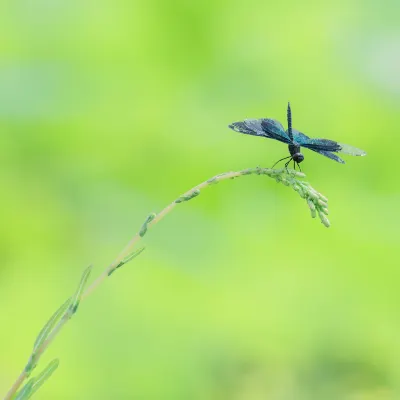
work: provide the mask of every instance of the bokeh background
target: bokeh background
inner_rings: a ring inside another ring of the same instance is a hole
[[[246,118],[271,117],[286,123],[286,103],[291,100],[294,126],[311,136],[331,138],[367,150],[367,158],[346,157],[347,165],[341,165],[306,150],[303,170],[314,187],[329,197],[331,229],[310,218],[308,207],[293,191],[265,177],[251,176],[213,186],[189,203],[184,203],[145,236],[146,252],[118,272],[90,296],[43,357],[37,371],[55,357],[60,357],[60,368],[36,396],[41,399],[238,400],[400,399],[399,145],[400,69],[400,2],[353,0],[295,2],[146,0],[47,1],[12,0],[0,2],[0,256],[0,392],[4,394],[24,366],[38,331],[56,308],[74,291],[84,267],[94,263],[93,279],[109,264],[152,211],[158,211],[186,190],[220,172],[269,165],[288,153],[281,143],[238,134],[226,128],[229,123]]]

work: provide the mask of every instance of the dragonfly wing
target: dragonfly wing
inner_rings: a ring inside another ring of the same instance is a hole
[[[293,139],[299,146],[303,145],[303,143],[307,143],[310,139],[309,137],[301,132],[297,131],[296,129],[292,129]]]
[[[339,152],[355,156],[362,156],[366,155],[366,152],[362,150],[349,145],[340,143],[330,140],[326,139],[314,138],[310,138],[306,135],[294,129],[293,128],[293,133],[294,141],[301,146],[316,151],[318,150],[332,152]]]
[[[246,119],[244,122],[244,123],[248,129],[252,130],[257,136],[261,136],[271,138],[270,135],[269,135],[263,130],[261,122],[263,120],[259,119]]]
[[[321,151],[336,152],[340,150],[340,144],[334,141],[326,139],[315,138],[311,138],[301,132],[297,131],[298,130],[293,129],[293,136],[294,140],[299,146],[307,148],[316,151]]]
[[[294,129],[292,130],[293,134],[293,137],[295,142],[301,146],[308,148],[326,157],[336,161],[340,163],[345,163],[342,159],[335,154],[330,151],[319,149],[314,145],[316,144],[312,144],[313,139],[310,138],[306,135]],[[322,140],[320,139],[315,139],[318,140]]]
[[[229,125],[229,129],[230,128],[235,131],[241,133],[253,135],[256,135],[255,131],[251,129],[246,126],[245,122],[239,121],[241,122],[235,122]]]
[[[310,138],[304,143],[299,144],[303,147],[308,148],[312,150],[320,150],[333,152],[337,152],[341,150],[341,148],[340,144],[334,141],[326,139],[314,138]]]
[[[340,150],[337,150],[342,153],[351,155],[356,156],[365,156],[367,153],[364,151],[355,147],[345,144],[339,143],[340,147]]]
[[[289,137],[287,133],[285,131],[282,125],[279,121],[272,119],[260,119],[261,123],[262,129],[268,136],[269,137],[282,142],[287,143],[292,143],[292,141]]]
[[[340,157],[333,153],[329,151],[320,150],[312,149],[310,149],[324,156],[340,163],[345,164],[345,161],[340,158]]]
[[[278,121],[266,119],[246,119],[246,120],[239,122],[232,123],[229,127],[235,131],[242,133],[256,136],[260,136],[273,139],[278,140],[289,144],[290,140],[285,131],[283,127]]]
[[[302,147],[308,148],[312,150],[319,150],[331,152],[338,152],[354,156],[362,156],[366,155],[366,152],[362,150],[355,147],[349,145],[336,142],[331,140],[325,139],[310,139],[305,143],[301,144]]]

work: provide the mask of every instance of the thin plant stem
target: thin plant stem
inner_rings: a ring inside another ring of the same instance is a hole
[[[190,200],[199,195],[203,189],[207,187],[225,180],[232,179],[242,176],[255,174],[268,176],[282,183],[286,186],[291,186],[302,198],[306,199],[313,218],[318,214],[323,224],[329,228],[329,222],[326,216],[328,214],[327,203],[327,199],[322,195],[316,191],[306,182],[296,179],[306,177],[303,173],[284,168],[279,170],[257,167],[239,171],[222,173],[211,178],[199,184],[186,192],[167,206],[157,214],[150,214],[145,223],[139,231],[132,238],[111,264],[106,268],[80,296],[80,301],[86,298],[110,276],[115,269],[124,264],[124,259],[131,254],[136,245],[142,238],[150,227],[154,226],[175,208],[179,204]],[[42,355],[67,322],[71,319],[72,313],[67,310],[41,345],[36,350],[34,355],[36,364]],[[24,381],[29,375],[25,368],[14,383],[3,400],[11,400],[14,396]],[[140,254],[142,249],[136,253]]]
[[[8,400],[13,398],[15,394],[26,378],[27,376],[25,370],[21,372],[21,373],[16,380],[4,398],[4,400]]]
[[[128,254],[130,253],[136,244],[141,238],[141,237],[138,231],[132,238],[125,247],[119,254],[116,258],[102,273],[86,290],[81,297],[84,298],[91,294],[108,276],[109,272]],[[148,224],[148,228],[152,227],[160,221],[169,213],[180,203],[174,201],[157,214],[155,218]],[[230,179],[243,175],[242,170],[237,172],[230,172],[225,174],[217,175],[214,179],[219,177],[218,181]],[[208,180],[203,182],[189,190],[183,195],[181,197],[187,196],[191,193],[196,190],[200,190],[206,187],[211,185],[210,181],[214,178]]]

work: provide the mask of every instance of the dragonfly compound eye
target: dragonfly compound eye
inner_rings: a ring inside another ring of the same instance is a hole
[[[297,163],[301,163],[304,159],[304,158],[303,154],[299,153],[295,153],[293,156],[293,160]]]

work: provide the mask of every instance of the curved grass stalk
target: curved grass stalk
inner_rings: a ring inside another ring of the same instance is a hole
[[[84,287],[92,270],[89,266],[84,272],[77,290],[74,295],[63,304],[53,315],[40,332],[35,342],[34,348],[26,366],[5,396],[4,400],[10,400],[14,398],[21,386],[28,377],[37,364],[41,356],[61,330],[66,323],[70,320],[77,310],[80,302],[90,295],[97,287],[119,268],[135,258],[143,251],[144,247],[134,250],[137,243],[144,237],[148,230],[161,220],[179,204],[190,200],[200,195],[201,191],[207,187],[222,181],[248,175],[264,175],[292,188],[306,201],[311,212],[311,216],[315,218],[317,214],[324,226],[329,227],[330,225],[328,218],[327,198],[312,188],[310,184],[297,178],[304,178],[305,174],[293,170],[281,169],[277,170],[257,167],[240,171],[223,173],[215,176],[203,182],[184,193],[157,214],[153,213],[148,216],[139,231],[129,242],[116,258],[94,281],[85,291]],[[32,387],[33,383],[28,382],[17,396],[25,396],[24,390],[30,393],[28,397],[33,394]]]

